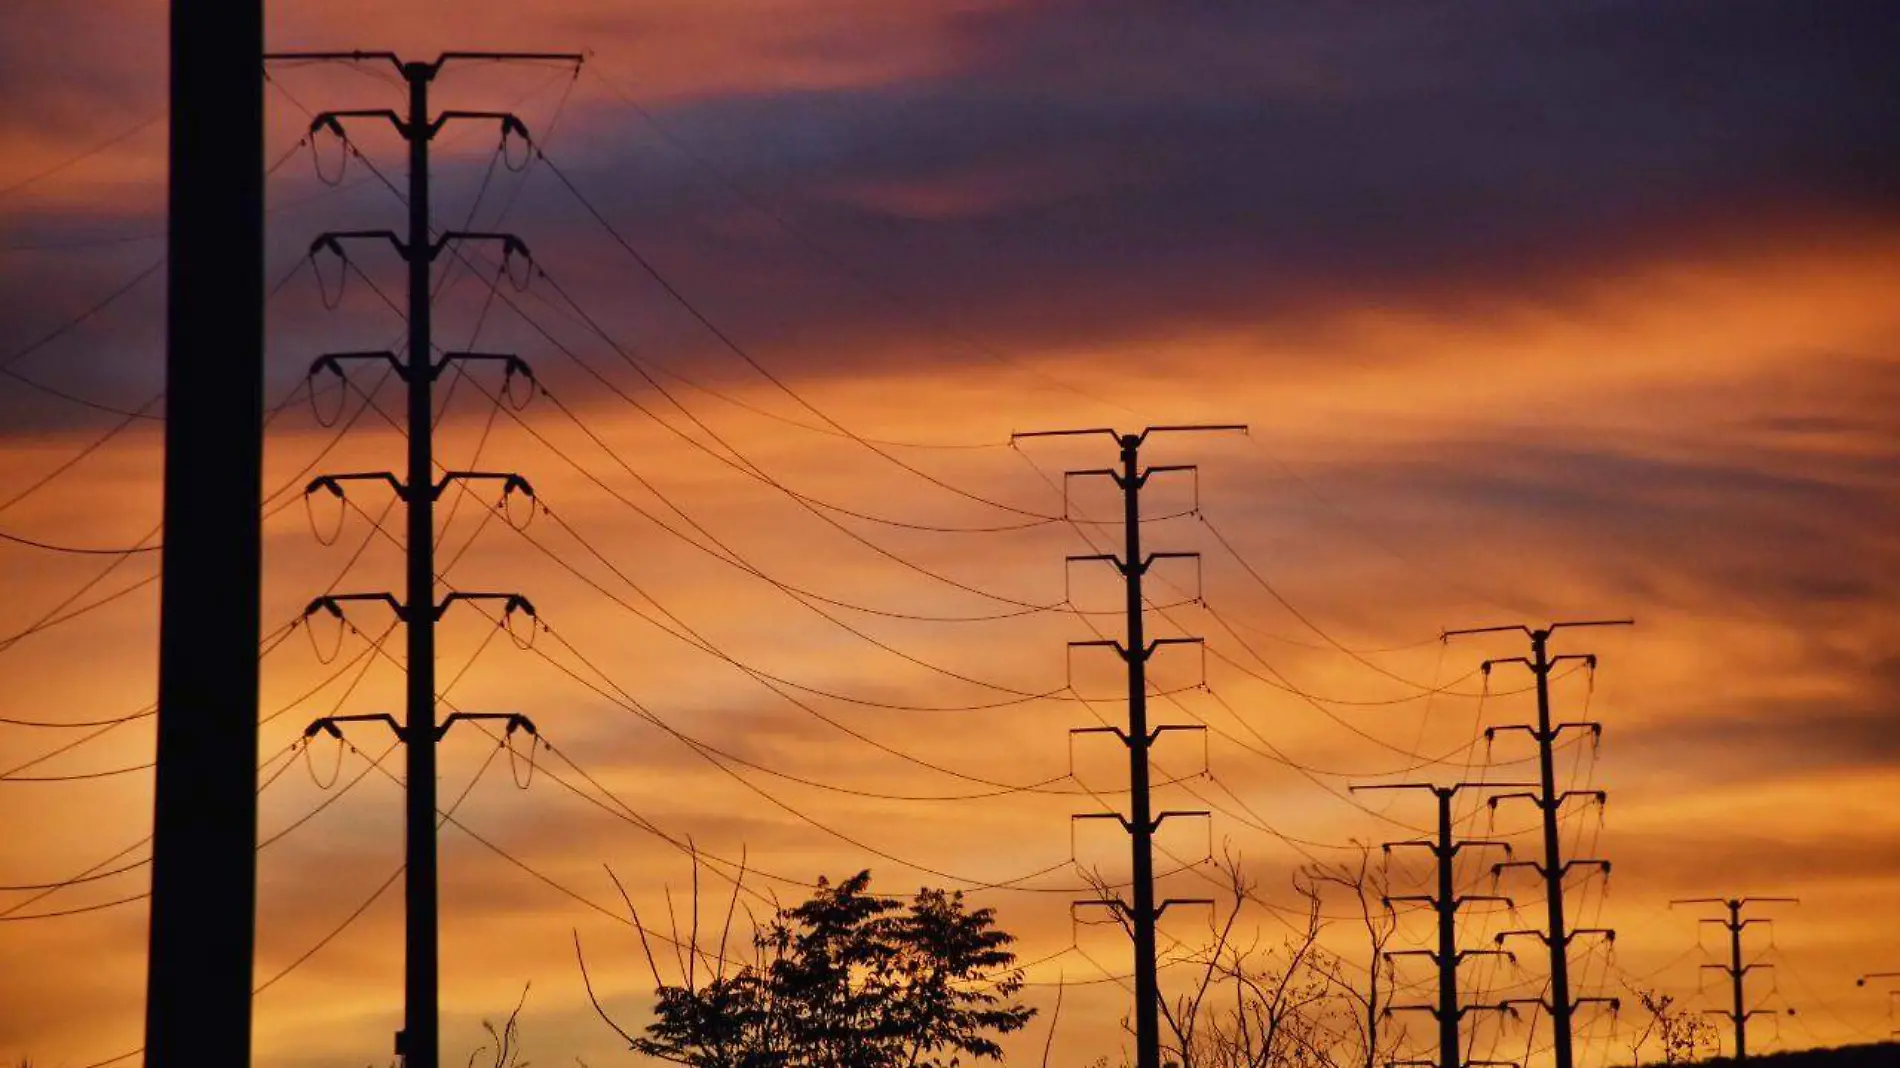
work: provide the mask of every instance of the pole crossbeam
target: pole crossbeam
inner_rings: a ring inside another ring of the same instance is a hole
[[[1455,838],[1452,806],[1457,796],[1465,790],[1509,789],[1531,784],[1461,782],[1445,786],[1428,783],[1399,783],[1349,786],[1351,792],[1390,790],[1427,790],[1436,798],[1437,830],[1436,838],[1383,843],[1380,849],[1388,855],[1397,847],[1425,848],[1435,857],[1437,893],[1424,895],[1388,896],[1381,899],[1388,909],[1399,903],[1423,903],[1438,914],[1438,943],[1436,949],[1385,952],[1388,962],[1402,956],[1423,956],[1432,961],[1438,972],[1438,997],[1436,1005],[1392,1005],[1385,1011],[1424,1011],[1433,1017],[1439,1028],[1439,1056],[1434,1068],[1464,1068],[1460,1059],[1460,1024],[1468,1014],[1478,1011],[1505,1011],[1503,1006],[1461,1005],[1458,972],[1464,961],[1474,956],[1504,956],[1515,962],[1515,956],[1501,949],[1459,949],[1456,928],[1457,915],[1464,904],[1476,901],[1498,901],[1514,908],[1512,899],[1496,895],[1457,895],[1454,882],[1454,865],[1457,857],[1469,849],[1499,848],[1509,855],[1512,847],[1506,842]]]
[[[388,592],[321,596],[310,603],[305,616],[324,610],[342,619],[344,601],[385,601],[405,626],[407,690],[402,720],[390,714],[324,718],[311,723],[306,738],[323,731],[341,738],[340,722],[384,721],[406,747],[404,1020],[394,1048],[406,1068],[438,1068],[440,1052],[439,999],[438,870],[436,831],[437,744],[456,721],[506,720],[506,733],[538,734],[532,721],[518,713],[455,713],[437,722],[435,625],[456,601],[500,601],[504,624],[516,611],[535,616],[533,603],[519,593],[452,591],[437,600],[434,505],[452,483],[482,480],[501,482],[503,496],[518,492],[533,498],[534,488],[519,473],[453,469],[436,478],[433,453],[433,386],[445,368],[456,361],[501,363],[507,376],[534,377],[525,362],[510,354],[450,352],[435,360],[432,333],[432,265],[451,244],[478,241],[500,243],[505,261],[517,255],[533,259],[525,242],[515,234],[432,229],[431,222],[430,144],[447,123],[457,120],[498,122],[504,141],[512,134],[531,141],[525,122],[509,112],[451,110],[431,113],[429,86],[448,63],[459,61],[584,61],[576,53],[442,52],[433,62],[407,61],[392,51],[266,53],[269,61],[387,62],[402,76],[408,91],[407,110],[325,111],[313,117],[310,128],[342,134],[345,119],[386,119],[408,146],[407,229],[403,235],[391,230],[346,230],[323,233],[310,243],[310,256],[327,251],[347,260],[346,241],[387,241],[406,265],[408,337],[405,352],[356,352],[325,355],[311,363],[309,375],[327,372],[345,378],[344,361],[383,361],[393,367],[407,386],[407,461],[405,471],[321,475],[306,486],[306,495],[321,490],[343,498],[345,481],[386,480],[406,506],[406,582],[402,598]]]
[[[1243,424],[1150,426],[1135,434],[1104,427],[1012,433],[1011,442],[1034,438],[1106,435],[1119,445],[1120,468],[1067,473],[1110,478],[1122,492],[1124,545],[1121,555],[1103,554],[1074,558],[1104,561],[1114,566],[1125,582],[1126,641],[1110,640],[1070,643],[1071,647],[1113,647],[1127,668],[1128,726],[1112,731],[1129,752],[1130,813],[1090,813],[1076,818],[1114,818],[1131,838],[1133,902],[1116,901],[1114,906],[1130,927],[1134,953],[1136,1068],[1160,1068],[1160,1008],[1156,923],[1170,903],[1156,904],[1153,865],[1153,835],[1165,819],[1175,816],[1207,817],[1208,813],[1169,810],[1152,814],[1149,751],[1163,730],[1181,727],[1148,725],[1146,664],[1161,645],[1201,643],[1201,638],[1145,638],[1142,579],[1154,560],[1193,555],[1173,553],[1143,554],[1141,543],[1140,491],[1153,473],[1191,469],[1186,465],[1140,466],[1140,447],[1156,433],[1247,431]]]
[[[1712,923],[1723,927],[1730,935],[1730,961],[1727,965],[1705,964],[1703,968],[1721,971],[1729,978],[1731,985],[1731,1008],[1705,1010],[1704,1015],[1720,1015],[1731,1021],[1734,1037],[1734,1061],[1747,1061],[1747,1021],[1755,1015],[1774,1015],[1772,1011],[1746,1008],[1745,979],[1750,972],[1760,969],[1772,968],[1772,964],[1752,963],[1744,965],[1742,961],[1742,934],[1750,925],[1773,922],[1766,918],[1742,918],[1742,911],[1752,904],[1799,904],[1799,898],[1746,896],[1733,898],[1708,897],[1675,899],[1669,903],[1672,908],[1678,905],[1711,904],[1721,906],[1727,914],[1721,918],[1703,917],[1697,923]]]

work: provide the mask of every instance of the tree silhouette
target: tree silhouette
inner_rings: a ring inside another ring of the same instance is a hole
[[[967,909],[961,894],[924,888],[908,904],[870,894],[868,871],[832,886],[823,880],[805,903],[783,910],[752,932],[753,961],[731,969],[719,958],[705,981],[697,983],[690,968],[680,985],[658,984],[652,1021],[637,1038],[612,1023],[636,1052],[697,1068],[948,1068],[966,1057],[1001,1059],[996,1037],[1022,1029],[1035,1011],[1014,1001],[1023,981],[1009,946],[1014,937],[995,928],[992,909]],[[687,952],[694,958],[713,958],[694,945]]]

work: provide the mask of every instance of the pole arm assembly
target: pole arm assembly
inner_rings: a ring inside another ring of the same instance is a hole
[[[387,62],[403,77],[431,80],[452,61],[521,62],[555,62],[572,63],[578,68],[586,59],[583,53],[454,51],[441,52],[433,62],[406,61],[394,51],[297,51],[264,53],[265,62]]]
[[[519,593],[449,592],[444,597],[435,564],[436,502],[452,481],[500,480],[504,494],[535,492],[524,477],[503,471],[451,470],[438,480],[434,451],[435,383],[447,365],[456,361],[500,362],[508,376],[533,373],[516,355],[452,351],[437,361],[433,330],[436,260],[452,245],[481,241],[501,243],[504,271],[516,255],[533,260],[527,244],[515,234],[435,229],[431,208],[431,145],[448,122],[497,122],[504,145],[514,135],[533,143],[525,122],[508,111],[432,110],[430,87],[447,64],[463,62],[557,62],[580,67],[581,53],[449,51],[429,61],[406,60],[393,51],[353,51],[265,53],[266,61],[388,64],[401,78],[408,93],[404,110],[338,110],[314,115],[311,131],[328,130],[347,140],[346,123],[353,119],[388,120],[407,144],[406,229],[340,230],[321,234],[310,244],[310,256],[329,251],[351,268],[345,245],[363,240],[388,242],[406,266],[406,340],[399,352],[341,352],[317,358],[310,366],[311,377],[327,371],[347,382],[344,361],[371,360],[390,364],[406,385],[405,463],[398,471],[320,476],[305,488],[342,497],[348,480],[386,480],[406,504],[404,593],[325,595],[312,600],[305,616],[324,610],[341,619],[345,600],[384,600],[405,626],[405,699],[399,735],[406,744],[405,798],[403,1021],[394,1047],[405,1068],[440,1068],[437,743],[454,722],[473,719],[503,719],[507,733],[535,730],[531,721],[518,713],[457,713],[439,721],[435,627],[455,601],[501,600],[502,627],[516,611],[535,616],[533,604]],[[318,723],[314,730],[335,733],[343,718]]]
[[[520,492],[525,496],[533,500],[536,496],[532,486],[526,479],[517,474],[505,472],[475,471],[448,471],[437,481],[432,490],[433,496],[438,500],[450,485],[456,481],[502,481],[504,495]]]
[[[1122,492],[1123,542],[1121,554],[1097,554],[1073,559],[1101,560],[1114,566],[1123,579],[1125,598],[1125,638],[1070,643],[1070,648],[1090,646],[1114,647],[1127,668],[1127,728],[1113,731],[1129,750],[1129,815],[1092,813],[1077,818],[1115,818],[1130,836],[1132,903],[1122,906],[1133,944],[1135,1068],[1161,1068],[1161,1014],[1155,922],[1168,903],[1157,905],[1153,859],[1153,834],[1171,816],[1207,815],[1200,811],[1168,810],[1151,816],[1151,766],[1148,753],[1163,728],[1148,724],[1146,664],[1161,645],[1202,643],[1200,637],[1146,639],[1143,577],[1155,560],[1196,554],[1142,552],[1140,493],[1148,478],[1156,472],[1188,469],[1183,466],[1140,467],[1140,446],[1153,434],[1198,431],[1246,431],[1243,424],[1153,425],[1135,433],[1123,433],[1107,427],[1020,432],[1010,435],[1012,447],[1025,439],[1104,435],[1115,441],[1119,450],[1120,467],[1067,473],[1065,477],[1086,474],[1110,478]]]
[[[1454,873],[1456,858],[1467,848],[1501,848],[1508,856],[1512,848],[1506,843],[1487,840],[1460,840],[1454,835],[1453,802],[1465,790],[1491,790],[1532,785],[1523,783],[1485,783],[1461,782],[1448,785],[1419,782],[1350,785],[1350,792],[1381,791],[1426,791],[1434,795],[1437,821],[1435,838],[1383,843],[1381,849],[1389,855],[1395,847],[1421,847],[1430,850],[1436,861],[1436,894],[1385,896],[1380,901],[1390,911],[1395,903],[1425,903],[1437,914],[1437,948],[1385,954],[1388,961],[1403,955],[1426,955],[1438,968],[1437,1003],[1387,1007],[1387,1015],[1394,1009],[1429,1012],[1438,1024],[1438,1068],[1460,1068],[1461,1022],[1470,1012],[1495,1008],[1490,1006],[1461,1006],[1459,967],[1472,956],[1505,956],[1515,963],[1516,957],[1503,949],[1477,950],[1459,949],[1456,926],[1458,914],[1466,903],[1495,900],[1514,910],[1515,904],[1510,898],[1497,895],[1457,894]]]
[[[1483,660],[1479,668],[1488,677],[1495,666],[1521,663],[1533,676],[1537,702],[1536,725],[1524,724],[1486,728],[1487,743],[1505,731],[1522,731],[1536,741],[1540,780],[1534,793],[1507,794],[1489,799],[1491,806],[1512,797],[1529,797],[1542,813],[1542,863],[1516,861],[1495,866],[1494,875],[1511,866],[1531,867],[1545,880],[1546,929],[1537,933],[1549,952],[1550,997],[1548,1004],[1552,1017],[1552,1049],[1555,1068],[1576,1068],[1572,1014],[1576,1002],[1571,999],[1564,898],[1564,876],[1573,866],[1563,861],[1558,819],[1561,806],[1576,792],[1559,792],[1552,745],[1563,730],[1587,726],[1600,737],[1600,727],[1590,724],[1554,723],[1551,708],[1550,682],[1555,665],[1582,660],[1595,670],[1595,655],[1570,653],[1552,656],[1549,639],[1560,630],[1633,625],[1634,620],[1605,618],[1554,622],[1540,628],[1522,624],[1453,629],[1441,631],[1441,642],[1462,636],[1518,632],[1530,640],[1530,655]],[[1508,932],[1497,937],[1500,945],[1505,937],[1526,932]]]

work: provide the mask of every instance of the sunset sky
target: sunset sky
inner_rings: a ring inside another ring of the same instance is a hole
[[[1798,1012],[1753,1025],[1758,1050],[1873,1041],[1900,1025],[1866,972],[1900,970],[1892,910],[1900,880],[1900,261],[1899,10],[1884,2],[1162,3],[969,0],[560,0],[456,5],[299,0],[268,5],[272,49],[587,50],[587,64],[452,67],[433,90],[438,106],[518,111],[551,162],[496,161],[493,127],[449,127],[437,142],[438,222],[521,234],[543,273],[522,290],[444,260],[437,344],[521,354],[547,390],[516,411],[489,370],[443,387],[442,462],[525,474],[546,508],[496,515],[490,489],[443,508],[446,584],[528,594],[547,629],[508,635],[458,608],[440,628],[445,709],[526,712],[553,746],[533,758],[459,727],[441,749],[444,807],[475,782],[442,833],[443,1061],[459,1065],[531,984],[521,1023],[535,1065],[637,1065],[587,1002],[572,945],[579,934],[598,991],[623,1026],[640,1024],[653,981],[607,866],[656,930],[692,887],[687,839],[765,898],[871,868],[877,889],[963,888],[1016,936],[1039,1018],[1010,1045],[1011,1063],[1038,1063],[1061,986],[1051,1065],[1121,1058],[1130,950],[1117,931],[1070,922],[1085,868],[1125,879],[1126,840],[1107,823],[1069,820],[1124,800],[1121,749],[1068,729],[1121,721],[1117,663],[1064,643],[1121,632],[1114,576],[1063,559],[1112,547],[1118,503],[1107,486],[1061,475],[1115,461],[1108,437],[1008,444],[1012,430],[1245,422],[1251,432],[1153,438],[1144,458],[1201,470],[1150,486],[1145,547],[1205,555],[1155,566],[1151,633],[1207,639],[1154,660],[1155,720],[1208,726],[1157,747],[1158,807],[1214,810],[1160,834],[1164,895],[1205,897],[1209,850],[1239,853],[1273,905],[1298,910],[1291,872],[1429,826],[1429,797],[1348,793],[1350,784],[1525,778],[1528,742],[1481,731],[1535,716],[1522,670],[1478,663],[1528,652],[1521,635],[1437,641],[1442,628],[1631,617],[1636,627],[1560,633],[1552,648],[1602,658],[1554,684],[1557,718],[1602,720],[1604,738],[1560,751],[1563,780],[1610,796],[1566,821],[1567,849],[1615,862],[1611,878],[1576,876],[1571,916],[1620,932],[1612,951],[1578,942],[1576,995],[1625,995],[1636,984],[1715,1008],[1718,937],[1672,897],[1798,895],[1748,935],[1761,1005]],[[155,700],[158,575],[158,542],[163,401],[166,7],[158,2],[28,0],[0,24],[0,1059],[89,1068],[142,1042],[153,719],[97,728]],[[314,356],[399,342],[402,273],[379,249],[356,258],[368,279],[302,256],[317,232],[400,225],[401,143],[374,124],[300,145],[311,110],[400,106],[388,69],[283,64],[268,87],[269,327],[265,545],[261,835],[259,886],[257,981],[256,1049],[261,1066],[384,1065],[401,1018],[401,760],[375,728],[289,750],[314,716],[401,710],[401,637],[374,605],[282,634],[316,594],[400,588],[401,547],[375,530],[387,492],[301,499],[310,474],[399,467],[401,395],[365,368],[352,394],[302,388]],[[1583,1013],[1581,1066],[1628,1065],[1634,1016]],[[1466,944],[1540,921],[1540,889],[1521,872],[1502,881],[1522,914],[1473,913]],[[1543,1022],[1481,1026],[1478,1055],[1548,1061]],[[1472,966],[1473,998],[1536,995],[1545,969],[1527,952],[1521,969]],[[1464,804],[1464,829],[1534,847],[1530,809]],[[1206,939],[1204,911],[1164,919],[1164,955]],[[684,309],[590,213],[590,205],[729,341]],[[1327,944],[1354,953],[1347,903],[1329,899]],[[1420,856],[1397,856],[1395,886],[1425,886]],[[1429,974],[1405,964],[1403,1001],[1430,996]],[[1428,945],[1428,918],[1407,914],[1400,944]],[[1263,939],[1284,937],[1284,914],[1256,909]],[[1429,1056],[1434,1036],[1414,1019],[1406,1051]],[[32,887],[122,869],[45,895]],[[1476,858],[1460,885],[1491,892]]]

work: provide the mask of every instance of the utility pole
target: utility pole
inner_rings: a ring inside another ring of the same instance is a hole
[[[1699,923],[1720,925],[1729,933],[1730,961],[1729,965],[1703,964],[1703,968],[1721,971],[1729,978],[1731,985],[1731,1008],[1727,1010],[1705,1010],[1706,1014],[1724,1016],[1730,1020],[1734,1033],[1734,1059],[1739,1062],[1747,1059],[1746,1025],[1749,1018],[1756,1015],[1774,1015],[1764,1010],[1747,1008],[1745,1004],[1745,978],[1752,970],[1773,968],[1773,964],[1753,963],[1746,965],[1742,964],[1742,932],[1751,925],[1773,923],[1769,918],[1742,919],[1741,912],[1751,904],[1785,903],[1798,904],[1798,899],[1790,897],[1744,897],[1731,899],[1713,898],[1672,899],[1670,905],[1715,904],[1723,906],[1727,912],[1726,919],[1702,918]]]
[[[1601,804],[1607,799],[1603,791],[1557,791],[1552,748],[1565,730],[1583,728],[1600,737],[1601,723],[1552,723],[1549,689],[1550,674],[1555,665],[1568,661],[1583,661],[1594,671],[1596,664],[1595,654],[1568,654],[1552,657],[1548,649],[1549,638],[1559,629],[1633,625],[1632,619],[1561,622],[1537,630],[1524,625],[1448,630],[1441,637],[1517,631],[1530,636],[1532,656],[1483,661],[1482,668],[1487,677],[1497,663],[1525,664],[1534,677],[1539,719],[1536,726],[1520,725],[1486,728],[1487,741],[1501,731],[1520,730],[1532,736],[1539,746],[1540,782],[1538,792],[1494,796],[1488,803],[1494,808],[1506,798],[1529,798],[1542,811],[1543,861],[1508,862],[1494,865],[1494,875],[1509,867],[1530,867],[1545,879],[1547,926],[1544,931],[1511,931],[1496,936],[1500,946],[1509,936],[1530,935],[1543,941],[1549,952],[1550,997],[1545,1005],[1552,1017],[1555,1068],[1574,1068],[1572,1017],[1576,1008],[1587,1002],[1606,1001],[1614,1007],[1616,999],[1571,999],[1568,969],[1568,948],[1576,936],[1597,933],[1613,940],[1614,933],[1605,929],[1566,930],[1564,907],[1564,880],[1573,867],[1600,867],[1606,874],[1611,867],[1606,860],[1563,860],[1559,832],[1560,809],[1571,797],[1586,796]]]
[[[1126,598],[1126,643],[1109,640],[1070,643],[1071,648],[1094,646],[1114,647],[1127,668],[1128,727],[1121,728],[1086,728],[1087,732],[1114,733],[1129,751],[1130,813],[1095,813],[1076,818],[1114,818],[1131,837],[1133,904],[1116,897],[1087,903],[1113,909],[1130,926],[1134,947],[1136,1068],[1160,1068],[1160,999],[1157,969],[1156,922],[1171,904],[1210,903],[1202,899],[1156,902],[1153,869],[1153,834],[1166,819],[1179,816],[1208,817],[1207,811],[1151,811],[1149,750],[1163,731],[1196,729],[1187,725],[1148,726],[1146,664],[1158,647],[1171,644],[1199,644],[1200,638],[1145,639],[1142,578],[1156,559],[1194,557],[1194,553],[1142,553],[1140,492],[1150,477],[1158,473],[1193,470],[1192,465],[1140,466],[1139,450],[1148,437],[1158,433],[1247,431],[1243,424],[1153,426],[1127,435],[1108,428],[1012,433],[1012,444],[1026,438],[1106,434],[1115,440],[1120,450],[1120,468],[1068,472],[1065,477],[1107,477],[1121,489],[1123,498],[1124,555],[1102,554],[1069,557],[1068,561],[1089,560],[1109,563],[1124,578]]]
[[[1869,979],[1900,979],[1900,972],[1877,972],[1858,977],[1855,984],[1860,987],[1865,987]],[[1892,1008],[1895,998],[1900,997],[1900,989],[1889,989],[1888,996],[1890,1019],[1892,1015]],[[1890,1034],[1894,1037],[1900,1037],[1900,1028],[1895,1028]]]
[[[263,17],[261,0],[173,0],[170,6],[170,97],[165,448],[153,850],[144,1051],[149,1068],[245,1068],[250,1058],[255,915],[263,398],[264,249]]]
[[[407,265],[407,352],[339,353],[321,357],[310,367],[313,376],[326,370],[342,378],[344,361],[387,361],[407,385],[407,477],[388,472],[323,475],[309,483],[306,494],[322,489],[342,498],[346,480],[386,481],[407,508],[405,596],[400,600],[388,593],[332,595],[313,600],[305,616],[323,610],[341,618],[343,601],[385,601],[405,626],[407,690],[404,721],[388,715],[341,717],[313,722],[305,736],[324,730],[339,736],[337,722],[367,719],[386,720],[406,747],[405,1020],[394,1047],[407,1068],[437,1068],[439,1053],[439,991],[438,984],[436,743],[456,719],[505,718],[510,732],[533,725],[519,715],[455,715],[436,723],[435,624],[455,601],[499,600],[505,617],[519,610],[532,617],[533,605],[517,593],[450,593],[436,601],[434,503],[453,482],[499,480],[506,493],[533,491],[520,476],[506,472],[449,471],[436,481],[432,451],[433,383],[454,362],[500,362],[508,375],[530,372],[514,355],[450,352],[436,362],[431,333],[432,266],[451,244],[486,242],[501,244],[504,258],[529,255],[526,245],[512,234],[451,231],[433,235],[430,220],[430,143],[449,120],[474,120],[499,122],[504,140],[513,132],[528,140],[526,126],[513,113],[451,110],[431,116],[428,87],[447,64],[458,61],[558,60],[580,64],[582,56],[570,54],[447,52],[432,62],[405,61],[391,52],[279,53],[265,58],[390,63],[409,89],[407,115],[390,110],[325,111],[312,117],[311,133],[327,129],[342,137],[345,118],[386,119],[409,146],[407,235],[386,231],[341,231],[322,234],[311,244],[311,256],[326,249],[347,262],[346,240],[387,241]]]
[[[1461,1059],[1460,1024],[1468,1013],[1481,1010],[1510,1011],[1505,1005],[1461,1006],[1458,971],[1465,959],[1475,956],[1512,956],[1501,948],[1481,950],[1459,949],[1456,928],[1457,913],[1467,902],[1494,901],[1514,905],[1510,898],[1493,895],[1456,895],[1454,881],[1454,861],[1466,849],[1495,848],[1511,854],[1511,845],[1500,841],[1457,839],[1454,834],[1452,806],[1456,795],[1467,789],[1508,789],[1532,785],[1520,783],[1458,783],[1448,786],[1420,783],[1356,785],[1349,788],[1352,792],[1383,790],[1428,790],[1437,800],[1437,838],[1383,843],[1380,849],[1388,855],[1396,848],[1415,847],[1428,849],[1436,860],[1437,894],[1385,897],[1385,906],[1408,902],[1426,904],[1438,914],[1438,949],[1386,951],[1388,961],[1401,956],[1426,956],[1438,969],[1438,1004],[1392,1006],[1386,1011],[1423,1011],[1431,1014],[1439,1026],[1439,1057],[1433,1068],[1468,1068]]]

